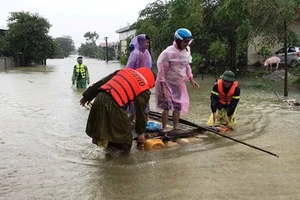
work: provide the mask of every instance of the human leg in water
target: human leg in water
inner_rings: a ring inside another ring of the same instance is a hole
[[[179,126],[180,112],[181,111],[174,110],[172,115],[173,121],[173,130],[177,130],[180,129]]]
[[[169,110],[163,110],[162,115],[162,131],[165,132],[167,131],[167,125],[169,114]]]

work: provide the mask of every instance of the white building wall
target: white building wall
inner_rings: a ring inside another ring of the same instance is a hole
[[[129,30],[131,31],[120,33],[119,35],[119,39],[120,41],[125,40],[129,37],[132,36],[134,36],[136,32],[135,30]]]

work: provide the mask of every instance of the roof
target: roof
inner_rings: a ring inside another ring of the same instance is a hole
[[[5,34],[5,32],[9,31],[5,29],[0,29],[0,36],[4,36]]]
[[[132,25],[129,25],[120,29],[116,30],[116,33],[123,33],[129,31]]]
[[[108,47],[114,46],[118,44],[114,42],[108,42]],[[99,46],[104,47],[106,47],[106,43],[100,43]]]

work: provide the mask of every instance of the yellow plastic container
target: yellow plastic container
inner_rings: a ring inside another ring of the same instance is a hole
[[[153,138],[154,139],[149,139],[145,140],[144,145],[144,150],[147,151],[151,150],[152,149],[161,149],[165,147],[165,145],[161,139],[157,139]]]

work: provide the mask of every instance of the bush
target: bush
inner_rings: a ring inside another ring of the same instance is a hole
[[[120,63],[123,65],[126,65],[128,60],[128,57],[124,55],[122,55],[120,59]]]
[[[203,59],[201,55],[197,53],[192,53],[192,62],[191,66],[193,75],[197,76],[200,72],[201,71],[201,67],[203,67]]]
[[[260,55],[265,58],[269,57],[271,54],[272,53],[269,47],[265,46],[262,46],[259,52],[259,56]]]

